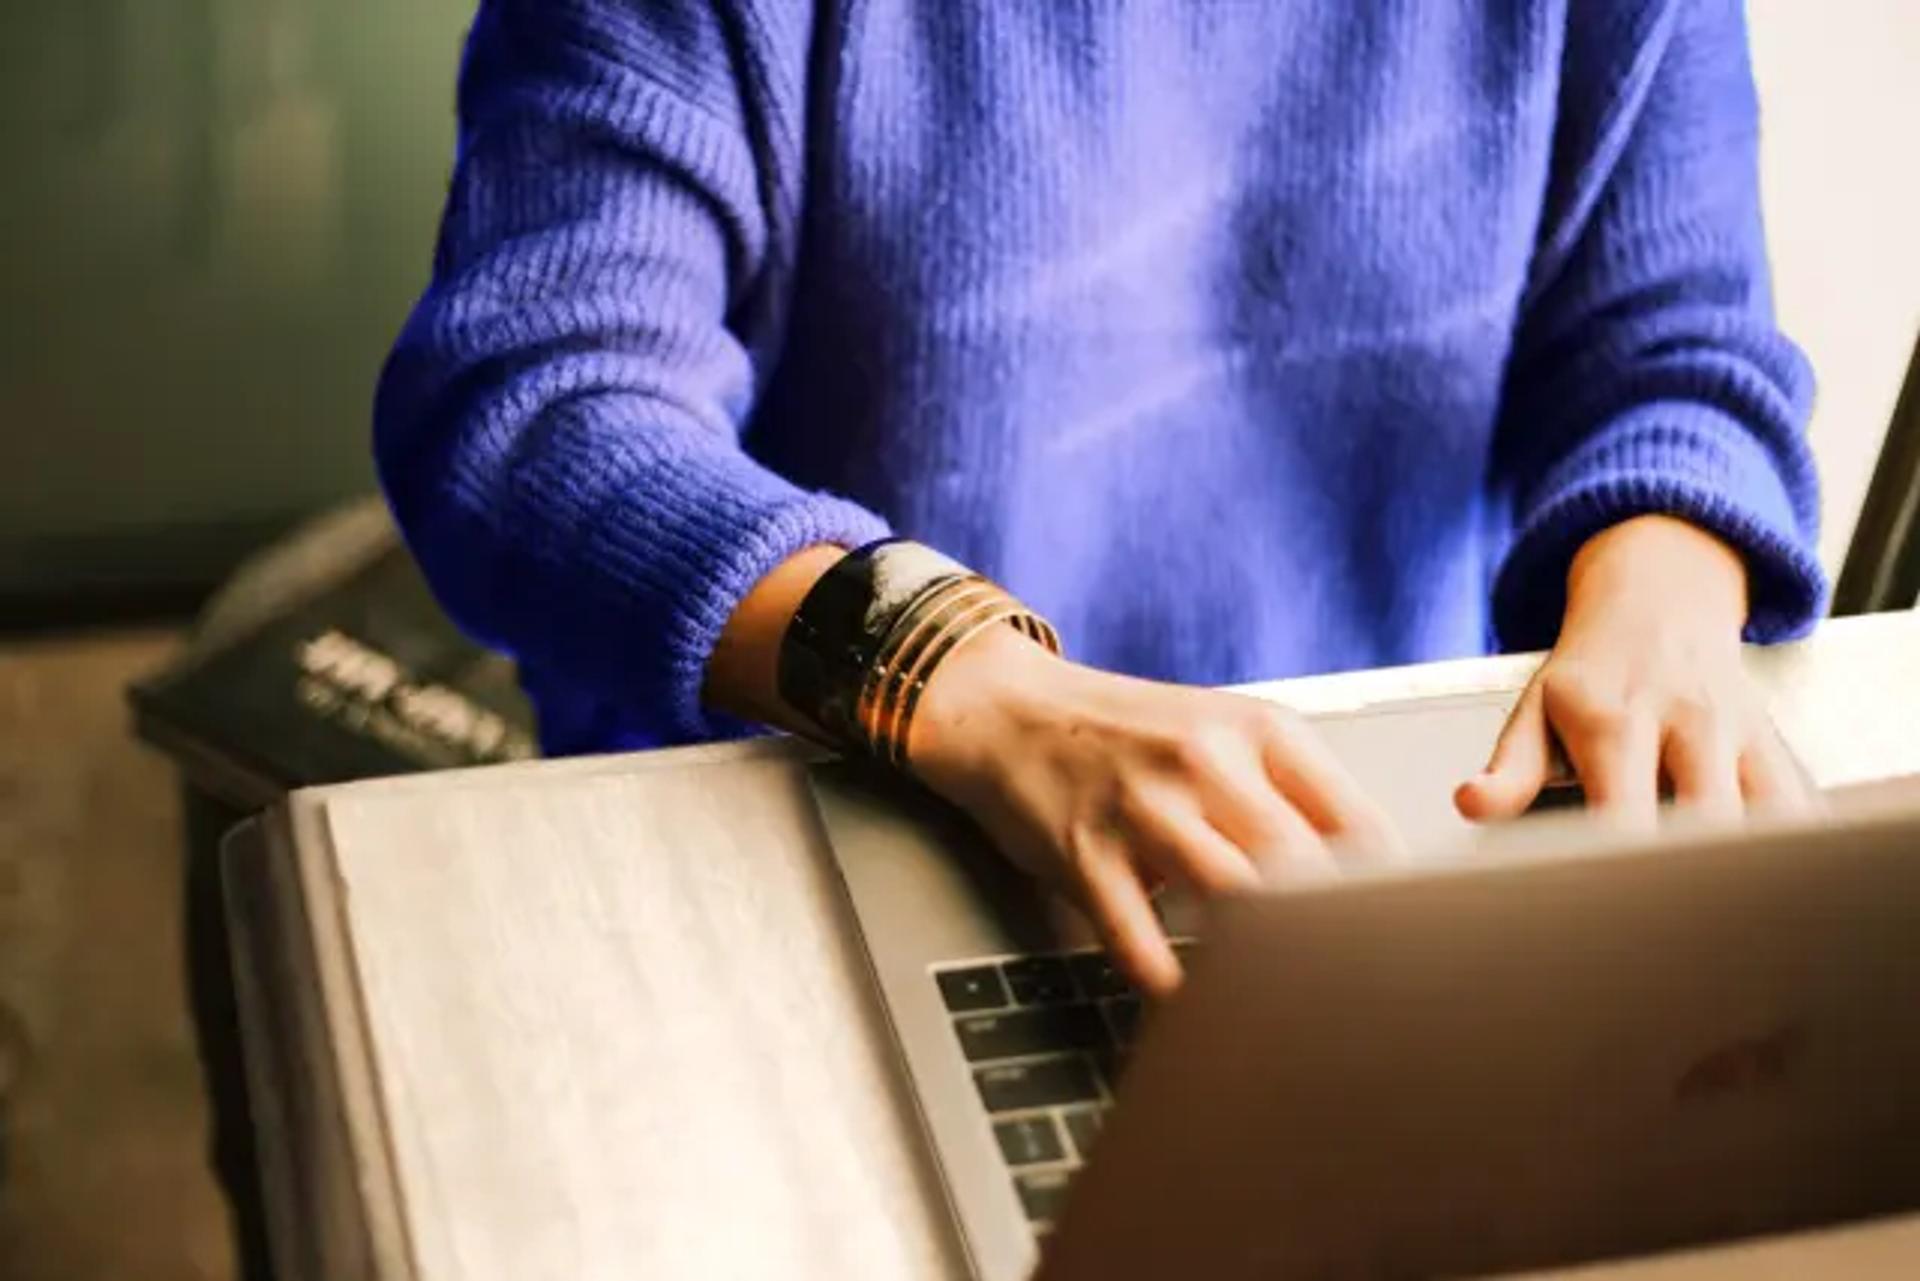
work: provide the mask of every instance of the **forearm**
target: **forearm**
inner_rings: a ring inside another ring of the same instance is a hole
[[[777,565],[754,585],[730,616],[707,664],[701,699],[706,706],[741,718],[796,732],[808,728],[805,718],[784,702],[777,691],[779,650],[792,619],[810,590],[847,549],[817,544],[804,549]]]
[[[762,194],[787,185],[800,160],[797,146],[756,146],[752,116],[774,106],[743,98],[731,114],[685,98],[680,90],[734,84],[717,5],[549,5],[489,0],[477,17],[463,76],[461,149],[429,287],[384,369],[376,412],[376,449],[384,490],[440,601],[467,631],[511,652],[529,672],[561,672],[614,714],[631,737],[659,744],[710,739],[740,728],[702,705],[707,664],[739,599],[783,561],[819,544],[857,545],[885,534],[884,521],[851,503],[796,487],[741,450],[737,437],[756,379],[777,340],[771,325],[729,320],[749,282],[777,291],[788,282],[768,264],[783,257]],[[779,23],[780,44],[758,52],[787,70],[773,79],[804,84],[804,22]],[[721,679],[722,703],[773,720],[751,662],[744,677]]]
[[[1568,612],[1569,565],[1579,549],[1649,512],[1676,515],[1737,551],[1745,564],[1748,596],[1743,609],[1747,638],[1767,642],[1799,634],[1820,615],[1825,582],[1814,550],[1818,488],[1803,431],[1812,391],[1811,371],[1772,317],[1755,165],[1755,104],[1736,0],[1705,0],[1675,9],[1674,25],[1637,96],[1619,97],[1628,82],[1598,63],[1606,42],[1570,43],[1565,132],[1555,155],[1570,192],[1583,172],[1605,173],[1604,185],[1590,202],[1550,197],[1544,215],[1537,280],[1519,319],[1490,475],[1511,504],[1514,533],[1494,585],[1494,623],[1505,648],[1540,648],[1552,643]],[[1607,163],[1609,138],[1599,125],[1632,113],[1622,150]],[[1605,23],[1604,8],[1569,21]]]

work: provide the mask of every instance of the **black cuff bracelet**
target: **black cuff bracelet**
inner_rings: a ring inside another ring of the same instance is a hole
[[[834,748],[864,750],[904,764],[904,742],[883,741],[885,724],[898,723],[904,740],[904,723],[884,715],[906,691],[881,668],[918,652],[910,642],[927,640],[914,634],[929,620],[942,617],[942,606],[964,590],[982,589],[1006,603],[995,615],[1016,623],[1029,636],[1057,651],[1058,644],[1051,628],[995,586],[944,555],[909,540],[890,538],[863,546],[838,560],[806,595],[783,637],[778,658],[777,687],[783,702],[813,723],[821,740]],[[917,669],[913,701],[935,663]]]

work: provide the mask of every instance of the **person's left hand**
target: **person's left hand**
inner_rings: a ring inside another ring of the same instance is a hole
[[[1455,800],[1463,815],[1476,821],[1509,818],[1525,813],[1554,771],[1553,735],[1557,735],[1591,805],[1632,826],[1651,825],[1664,784],[1678,803],[1720,816],[1736,816],[1748,807],[1793,810],[1811,806],[1812,796],[1743,669],[1739,637],[1748,611],[1745,569],[1737,554],[1714,536],[1675,518],[1648,516],[1625,521],[1584,544],[1570,569],[1567,609],[1557,643],[1525,691],[1497,744],[1486,770],[1460,787]]]

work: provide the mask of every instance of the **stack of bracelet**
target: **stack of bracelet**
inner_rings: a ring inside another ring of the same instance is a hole
[[[904,768],[913,717],[929,679],[944,659],[957,648],[992,625],[1009,623],[1056,654],[1060,643],[1052,626],[994,583],[976,574],[942,582],[922,592],[900,615],[867,674],[855,712],[868,749],[877,759]]]
[[[943,660],[991,626],[1007,623],[1056,654],[1061,648],[1054,628],[997,585],[933,551],[913,543],[889,539],[863,547],[837,562],[803,601],[782,643],[778,685],[784,701],[817,724],[829,746],[862,751],[897,768],[906,767],[913,719],[926,687]]]

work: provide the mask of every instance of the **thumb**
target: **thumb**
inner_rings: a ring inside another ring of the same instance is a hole
[[[1487,768],[1457,788],[1454,802],[1463,816],[1474,821],[1504,820],[1520,816],[1532,805],[1552,771],[1552,752],[1540,686],[1537,680],[1528,686],[1500,734]]]

